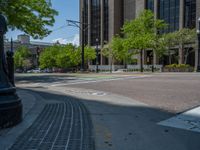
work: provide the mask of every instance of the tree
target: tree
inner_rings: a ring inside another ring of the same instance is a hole
[[[52,69],[53,67],[57,67],[56,62],[56,60],[60,47],[61,46],[55,45],[54,46],[46,48],[40,53],[39,61],[40,67],[41,68],[43,69],[46,68]]]
[[[85,65],[88,65],[88,63],[96,58],[96,53],[95,49],[89,46],[85,46],[84,51],[84,60],[86,60],[85,63]],[[82,55],[81,47],[78,47],[77,50],[77,54],[75,55],[77,55],[75,59],[79,62],[80,65],[81,61],[81,53]]]
[[[189,55],[189,48],[186,48],[186,45],[190,44],[194,44],[192,45],[194,48],[195,39],[196,41],[196,35],[197,37],[195,29],[192,29],[184,28],[176,32],[175,33],[175,41],[176,43],[179,47],[179,64],[186,64],[188,55]]]
[[[45,68],[49,68],[51,69],[55,67],[56,68],[60,68],[64,69],[73,67],[77,67],[81,62],[81,51],[80,47],[77,47],[71,44],[66,44],[68,45],[56,45],[46,48],[41,54],[39,59],[40,65],[40,66],[43,70]],[[85,49],[85,60],[89,60],[88,61],[92,60],[96,58],[95,51],[93,48],[87,46]]]
[[[57,56],[56,57],[56,63],[59,68],[69,68],[78,66],[79,63],[80,65],[80,59],[78,59],[79,57],[77,47],[71,44],[68,44],[64,46],[60,46],[60,49]]]
[[[115,61],[124,61],[125,67],[126,65],[126,64],[130,59],[130,58],[132,55],[132,53],[128,52],[128,48],[127,50],[125,46],[124,48],[123,42],[123,38],[121,38],[121,37],[117,35],[113,37],[111,41],[108,45],[108,47],[103,49],[103,54],[105,57],[110,58],[110,63],[111,61],[110,65],[111,65],[110,69],[111,69],[113,64],[114,64]]]
[[[87,60],[87,62],[88,62],[95,59],[96,57],[95,49],[89,46],[86,46],[84,50],[85,52],[84,57],[85,55],[85,60]]]
[[[7,17],[9,27],[13,29],[16,28],[23,31],[28,34],[35,38],[42,38],[46,36],[52,32],[45,26],[53,26],[53,25],[55,21],[54,17],[59,13],[57,11],[51,8],[51,4],[45,0],[0,0],[0,12]]]
[[[169,64],[173,63],[171,61],[171,49],[176,46],[176,33],[174,32],[170,33],[167,33],[163,35],[164,42],[166,47],[166,50],[168,54],[169,58]]]
[[[23,46],[22,46],[20,47],[16,50],[16,51],[14,55],[14,60],[15,68],[19,68],[22,69],[26,68],[26,69],[30,67],[32,64],[30,60],[31,53],[30,52],[27,47]]]
[[[140,14],[136,19],[129,22],[128,23],[127,21],[123,27],[123,32],[125,36],[125,39],[123,44],[126,49],[132,49],[140,53],[140,60],[141,66],[140,64],[141,70],[142,73],[143,71],[143,62],[142,57],[143,59],[143,51],[146,49],[150,49],[155,48],[155,44],[158,39],[158,36],[157,31],[164,28],[166,25],[163,20],[155,19],[154,18],[154,14],[149,10],[144,10],[144,11],[140,13]],[[158,49],[153,49],[156,50]]]

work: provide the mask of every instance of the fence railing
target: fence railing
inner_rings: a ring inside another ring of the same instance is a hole
[[[133,71],[139,71],[140,69],[140,65],[127,65],[126,69],[124,65],[111,65],[113,66],[107,65],[99,65],[98,67],[99,71],[111,71],[109,70],[116,71],[120,70]],[[152,69],[153,66],[155,70],[158,71],[162,71],[163,66],[161,65],[153,65],[155,66],[149,65],[143,65],[144,70],[149,71],[153,70]],[[89,65],[89,70],[92,71],[96,71],[96,65]]]

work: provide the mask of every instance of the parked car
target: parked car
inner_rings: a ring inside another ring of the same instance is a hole
[[[37,69],[28,70],[27,73],[41,73],[42,72],[40,68],[35,68]]]

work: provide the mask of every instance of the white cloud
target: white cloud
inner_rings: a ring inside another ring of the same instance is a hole
[[[73,38],[69,39],[59,38],[53,40],[52,42],[54,43],[59,42],[60,44],[64,44],[73,43],[71,44],[79,46],[79,34],[76,34]]]

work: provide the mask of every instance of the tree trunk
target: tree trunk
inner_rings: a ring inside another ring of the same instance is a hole
[[[171,54],[170,49],[168,53],[169,57],[169,65],[171,65]]]
[[[114,63],[114,62],[113,58],[110,58],[110,73],[112,73],[112,67]]]
[[[179,64],[183,64],[184,62],[184,50],[183,45],[180,45],[179,48]]]
[[[187,48],[187,49],[184,60],[184,64],[188,63],[187,62],[188,57],[189,53],[189,48]]]

